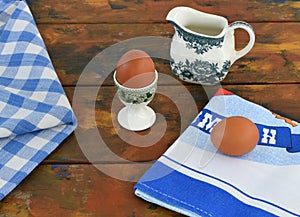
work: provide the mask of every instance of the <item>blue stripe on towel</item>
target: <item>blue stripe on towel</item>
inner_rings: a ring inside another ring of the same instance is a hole
[[[227,192],[219,188],[205,182],[193,178],[183,174],[173,169],[158,161],[148,171],[135,186],[136,189],[160,201],[162,201],[178,209],[185,210],[189,210],[191,215],[208,216],[216,216],[229,217],[236,216],[259,217],[276,216],[259,208],[258,208],[245,204]]]

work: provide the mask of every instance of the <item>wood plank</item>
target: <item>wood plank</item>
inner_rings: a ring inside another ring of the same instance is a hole
[[[75,85],[78,79],[85,67],[91,60],[95,56],[113,45],[126,40],[134,40],[135,37],[150,36],[155,36],[164,37],[168,41],[173,34],[174,30],[170,24],[76,24],[72,25],[38,25],[60,79],[63,85]],[[300,78],[300,23],[251,23],[255,29],[256,35],[256,42],[253,49],[245,56],[233,64],[228,75],[223,83],[226,84],[237,84],[241,83],[245,84],[266,83],[292,83],[299,82]],[[96,72],[102,66],[112,65],[116,64],[118,57],[122,55],[126,46],[123,46],[123,50],[116,50],[115,54],[116,58],[106,62],[98,62],[95,69],[95,72],[91,71],[85,82],[86,85],[98,85],[103,75]],[[140,47],[151,53],[161,49],[165,56],[169,54],[169,43],[162,47],[145,40],[148,43],[142,44],[137,43],[135,46]],[[158,71],[170,75],[172,75],[168,60],[155,58],[154,60]],[[237,32],[236,37],[237,45],[237,49],[242,48],[248,39],[246,33],[242,32]],[[111,76],[105,82],[106,85],[113,85]],[[166,80],[164,84],[172,84],[170,81]]]
[[[95,91],[92,87],[79,87],[75,102],[73,100],[73,107],[78,118],[79,124],[76,134],[78,138],[76,139],[74,134],[68,138],[65,142],[44,161],[45,164],[57,162],[66,163],[89,163],[83,153],[94,163],[113,162],[145,162],[154,160],[161,156],[167,149],[178,137],[194,118],[199,110],[201,110],[208,101],[208,97],[215,91],[213,89],[204,91],[202,87],[194,85],[180,86],[159,86],[159,92],[150,104],[153,109],[164,116],[166,121],[159,119],[151,130],[138,133],[128,131],[121,128],[116,121],[116,116],[118,111],[122,106],[120,103],[112,104],[115,91],[113,87],[101,87],[98,96],[93,98]],[[223,87],[246,99],[263,106],[279,114],[300,122],[299,114],[300,104],[295,101],[300,90],[300,84],[291,84],[287,85],[223,85]],[[66,91],[71,101],[73,97],[74,88],[67,87]],[[189,93],[191,94],[193,98],[189,98]],[[184,93],[186,89],[188,93]],[[167,124],[165,132],[165,124]]]
[[[300,6],[298,1],[283,1],[249,0],[235,1],[223,0],[212,2],[208,0],[176,0],[171,1],[167,0],[138,0],[134,1],[122,0],[56,0],[49,1],[43,0],[28,0],[29,4],[38,23],[125,23],[148,22],[164,22],[168,11],[174,7],[185,5],[209,13],[221,15],[226,17],[231,21],[237,20],[256,21],[262,22],[267,21],[300,21],[299,10]]]
[[[164,216],[168,217],[181,216],[173,212],[158,206],[150,204],[135,196],[133,190],[134,182],[119,180],[106,175],[90,165],[44,165],[37,168],[12,192],[0,203],[1,217],[4,212],[4,216],[24,217],[35,216],[51,217],[56,216],[78,216],[82,217],[87,216],[101,217],[122,216],[134,217],[135,216],[150,216],[157,217]],[[129,172],[127,167],[127,174],[123,174],[123,178],[131,178],[138,179],[144,172],[144,170],[138,170],[131,169]],[[110,170],[119,169],[124,165],[106,165]]]

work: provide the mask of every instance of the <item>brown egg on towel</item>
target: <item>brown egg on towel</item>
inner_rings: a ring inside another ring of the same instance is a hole
[[[238,116],[233,116],[224,119],[220,122],[212,129],[211,136],[211,140],[215,147],[221,152],[228,155],[233,156],[240,156],[246,154],[256,147],[259,139],[259,133],[258,129],[254,123],[250,120],[244,117]]]

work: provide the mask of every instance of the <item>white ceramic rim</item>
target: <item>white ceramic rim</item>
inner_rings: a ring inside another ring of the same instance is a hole
[[[129,91],[134,90],[142,91],[147,90],[151,88],[157,83],[158,79],[158,74],[156,70],[154,71],[155,75],[154,81],[148,85],[144,87],[138,88],[132,88],[126,87],[122,85],[117,81],[116,76],[116,71],[115,69],[113,77],[115,84],[121,88]]]
[[[184,6],[179,6],[170,10],[169,13],[173,10],[180,9],[184,10],[186,12],[196,14],[198,17],[198,14],[203,14],[210,17],[217,19],[219,19],[222,21],[223,27],[219,34],[215,35],[207,35],[200,33],[196,33],[185,27],[185,25],[180,26],[175,22],[169,19],[167,14],[166,20],[171,22],[175,24],[178,28],[180,28],[185,31],[191,34],[198,36],[206,37],[211,38],[220,38],[224,37],[228,28],[228,20],[227,18],[220,15],[214,14],[209,13],[197,10],[193,8]]]

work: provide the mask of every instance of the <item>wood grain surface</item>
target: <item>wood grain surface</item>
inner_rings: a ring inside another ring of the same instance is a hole
[[[163,58],[159,57],[153,58],[160,76],[158,91],[150,105],[160,116],[153,128],[139,133],[126,131],[116,121],[117,112],[123,106],[115,95],[112,76],[116,59],[109,61],[101,61],[89,70],[85,68],[93,62],[93,58],[115,45],[134,38],[161,37],[166,41],[170,40],[174,32],[173,27],[164,21],[167,13],[174,6],[185,5],[206,12],[225,16],[229,21],[244,20],[252,25],[256,34],[256,41],[252,51],[234,64],[225,80],[221,83],[222,87],[246,99],[263,106],[279,114],[300,122],[298,96],[300,92],[300,1],[244,0],[238,1],[222,0],[218,1],[196,0],[74,0],[27,0],[61,82],[77,116],[79,124],[77,130],[67,139],[0,203],[0,217],[46,217],[50,216],[95,217],[177,217],[181,215],[135,197],[133,191],[134,184],[153,162],[167,150],[209,100],[218,87],[205,87],[185,83],[177,79],[171,72],[168,59],[169,43],[162,47]],[[239,50],[247,43],[248,37],[245,32],[239,30],[236,34],[236,46]],[[150,53],[157,48],[147,40],[142,46]],[[123,50],[116,50],[116,55],[121,55],[126,49],[125,45]],[[99,65],[111,70],[101,71]]]
[[[206,12],[226,16],[230,21],[243,19],[249,21],[269,22],[270,21],[299,21],[299,1],[290,1],[280,0],[276,1],[268,0],[247,0],[235,1],[221,0],[217,1],[201,0],[178,0],[174,1],[166,0],[83,0],[54,0],[50,1],[40,0],[29,0],[33,13],[38,23],[136,23],[159,22],[164,21],[168,11],[174,7],[185,5]]]
[[[52,25],[46,24],[39,27],[42,34],[59,77],[64,85],[75,85],[83,70],[93,57],[97,55],[110,46],[123,41],[137,37],[145,37],[145,41],[149,45],[143,49],[151,48],[152,44],[147,41],[147,36],[157,36],[169,38],[174,34],[173,27],[169,24],[70,24]],[[300,23],[293,22],[287,23],[251,23],[256,33],[256,42],[253,48],[248,55],[239,60],[232,66],[229,74],[223,82],[227,84],[242,83],[252,84],[255,83],[294,83],[300,80]],[[172,74],[169,65],[169,61],[157,58],[155,62],[158,72],[163,73]],[[243,32],[236,32],[237,49],[242,48],[248,40],[247,34]],[[86,81],[86,85],[98,85],[101,77],[98,73],[92,73]],[[109,85],[113,85],[112,75],[106,80],[105,84]],[[168,53],[169,44],[163,48]],[[99,65],[104,64],[108,63],[100,61]],[[170,81],[163,82],[170,84]]]

